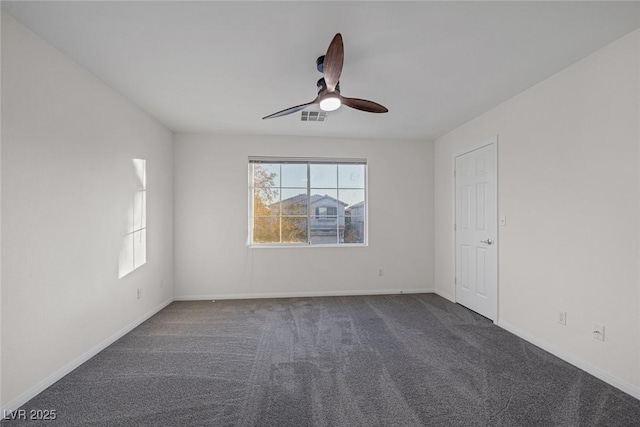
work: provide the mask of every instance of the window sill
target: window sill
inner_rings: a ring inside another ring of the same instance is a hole
[[[246,246],[251,249],[280,249],[303,248],[347,248],[364,247],[368,247],[368,243],[346,243],[344,244],[282,244],[250,244]]]

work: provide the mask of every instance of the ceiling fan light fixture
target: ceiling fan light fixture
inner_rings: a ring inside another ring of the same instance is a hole
[[[335,96],[328,96],[319,101],[319,105],[320,109],[327,112],[337,110],[341,105],[341,101],[339,97]]]

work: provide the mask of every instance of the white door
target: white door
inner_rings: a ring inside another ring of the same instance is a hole
[[[456,157],[455,162],[455,233],[456,302],[494,321],[497,319],[497,224],[496,201],[496,144],[491,144]]]

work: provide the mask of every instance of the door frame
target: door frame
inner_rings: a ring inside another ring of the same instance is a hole
[[[500,270],[500,246],[499,201],[499,165],[498,161],[499,157],[499,134],[489,139],[482,140],[476,144],[469,145],[454,151],[451,158],[453,180],[452,178],[452,224],[453,224],[451,232],[453,259],[452,271],[454,279],[453,294],[453,300],[457,304],[457,285],[456,281],[457,267],[456,228],[456,205],[457,201],[456,180],[456,158],[488,146],[494,145],[495,151],[494,167],[495,189],[495,218],[494,218],[496,229],[496,286],[493,323],[497,325],[499,320]]]

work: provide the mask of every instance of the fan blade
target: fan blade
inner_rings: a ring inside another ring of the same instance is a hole
[[[340,33],[337,33],[331,42],[325,55],[323,62],[323,72],[328,92],[334,92],[339,80],[343,66],[344,54],[344,50],[342,37]]]
[[[341,97],[342,104],[355,109],[361,110],[366,112],[377,113],[384,113],[388,112],[388,109],[380,104],[370,101],[362,99]]]
[[[317,97],[314,101],[304,104],[303,104],[283,110],[267,116],[266,116],[261,119],[268,119],[285,116],[302,110],[313,104],[317,103],[318,99]]]

